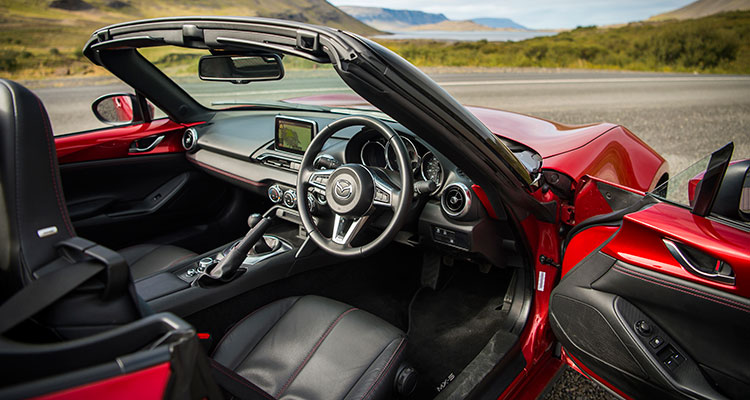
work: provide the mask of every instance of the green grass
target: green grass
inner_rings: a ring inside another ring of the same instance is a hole
[[[540,37],[518,42],[456,42],[452,43],[420,40],[400,41],[379,40],[379,42],[418,66],[524,67],[621,69],[625,70],[746,74],[750,73],[750,11],[725,13],[696,20],[634,23],[618,28],[582,27],[550,37]]]

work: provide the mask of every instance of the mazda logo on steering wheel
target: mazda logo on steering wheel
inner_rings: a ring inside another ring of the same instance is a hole
[[[336,182],[334,189],[334,194],[339,198],[343,200],[350,198],[353,193],[353,189],[352,185],[350,181],[343,179],[341,179]]]

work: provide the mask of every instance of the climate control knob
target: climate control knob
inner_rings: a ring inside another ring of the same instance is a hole
[[[275,184],[268,188],[268,196],[271,201],[275,204],[276,204],[282,201],[283,193],[283,192],[279,185]]]
[[[283,193],[283,203],[286,207],[291,208],[295,208],[297,204],[297,198],[296,191],[292,189],[290,189]]]

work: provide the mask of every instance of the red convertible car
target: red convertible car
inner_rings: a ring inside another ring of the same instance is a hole
[[[135,398],[372,399],[537,398],[566,364],[624,398],[714,399],[745,398],[750,391],[750,206],[749,161],[731,162],[731,143],[679,175],[669,176],[665,160],[625,128],[608,123],[573,127],[514,113],[461,105],[422,72],[380,45],[351,33],[300,23],[256,18],[190,17],[147,20],[110,26],[94,32],[83,54],[133,88],[133,94],[113,94],[94,101],[94,115],[115,127],[54,137],[44,106],[31,92],[15,82],[0,80],[0,146],[2,165],[0,207],[0,398]],[[189,75],[173,62],[187,59]]]

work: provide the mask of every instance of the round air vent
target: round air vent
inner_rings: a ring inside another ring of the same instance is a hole
[[[183,134],[181,142],[183,147],[186,151],[192,151],[196,146],[198,137],[197,132],[194,128],[187,128]]]
[[[451,183],[446,187],[441,196],[441,205],[445,213],[450,216],[456,218],[461,218],[467,214],[471,205],[471,193],[467,187],[467,186],[461,183]]]

